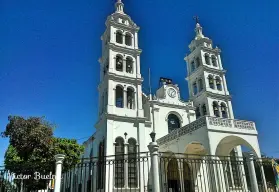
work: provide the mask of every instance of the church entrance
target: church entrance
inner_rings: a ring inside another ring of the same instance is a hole
[[[167,184],[168,192],[180,192],[181,190],[180,183],[180,179],[178,165],[177,160],[174,158],[175,159],[171,159],[168,164],[167,175]]]
[[[193,179],[192,177],[191,170],[187,162],[181,162],[181,167],[183,164],[183,181],[181,184],[181,182],[179,170],[177,159],[174,158],[169,161],[167,171],[167,191],[170,192],[194,192],[193,183]],[[181,185],[183,182],[184,188],[184,191]]]

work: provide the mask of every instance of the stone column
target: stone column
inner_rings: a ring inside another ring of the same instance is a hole
[[[136,32],[135,31],[134,44],[135,49],[138,49],[138,33]]]
[[[127,108],[127,90],[123,90],[123,108]]]
[[[61,154],[57,154],[56,156],[55,154],[56,166],[55,181],[55,183],[54,192],[60,192],[61,181],[62,169],[62,163],[65,157],[65,155]]]
[[[253,161],[254,159],[253,154],[250,154],[248,158],[247,157],[247,162],[249,173],[250,180],[251,186],[252,191],[255,192],[259,192],[258,186],[257,184],[256,171],[255,173],[254,161]]]
[[[123,72],[126,72],[126,59],[123,58]]]
[[[136,102],[138,98],[137,95],[137,93],[135,92],[133,92],[133,101],[132,99],[133,105],[132,103],[133,107],[132,109],[137,109],[138,107],[137,106],[137,102]]]
[[[152,141],[148,146],[150,152],[151,160],[152,184],[152,192],[160,192],[160,187],[159,170],[159,162],[158,153],[159,147],[156,141],[155,140],[155,135],[156,135],[153,131],[150,135],[152,139]]]

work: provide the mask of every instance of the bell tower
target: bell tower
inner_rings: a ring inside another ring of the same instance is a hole
[[[134,138],[139,145],[141,130],[144,131],[144,121],[142,105],[142,85],[143,79],[140,70],[140,57],[141,51],[138,46],[138,36],[139,28],[124,11],[124,5],[122,1],[118,0],[115,4],[115,12],[107,17],[106,24],[106,29],[101,37],[102,43],[102,55],[99,60],[100,66],[100,83],[98,87],[99,95],[99,120],[95,126],[100,134],[98,138],[102,137],[106,140],[105,144],[106,148],[105,155],[113,155],[116,153],[114,143],[117,137],[123,139],[123,145],[127,143],[129,138]],[[146,148],[147,145],[143,144]]]
[[[190,98],[193,102],[196,109],[196,114],[197,118],[206,115],[233,119],[234,117],[231,101],[231,97],[228,90],[225,76],[226,70],[224,70],[222,64],[220,55],[221,51],[217,46],[214,49],[212,40],[204,36],[203,33],[202,28],[199,22],[198,17],[195,17],[196,21],[195,34],[196,32],[195,38],[189,46],[190,50],[190,54],[185,57],[185,60],[187,64],[187,78]]]

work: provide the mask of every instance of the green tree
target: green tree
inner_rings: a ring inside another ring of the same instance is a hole
[[[63,165],[63,171],[67,171],[76,165],[80,161],[80,156],[83,152],[84,148],[73,139],[57,138],[53,136],[54,126],[41,117],[31,117],[26,119],[18,116],[9,116],[9,122],[5,130],[2,134],[3,137],[9,137],[10,144],[6,152],[4,161],[6,169],[16,174],[32,175],[36,172],[40,172],[41,174],[48,175],[50,172],[55,173],[55,155],[60,153],[66,155]],[[30,190],[44,189],[46,186],[46,180],[37,180],[32,179],[28,180],[24,180],[26,186]]]

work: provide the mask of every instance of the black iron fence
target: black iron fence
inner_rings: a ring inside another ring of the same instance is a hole
[[[223,157],[215,156],[193,155],[166,153],[159,153],[159,177],[160,191],[165,192],[214,192],[218,191],[223,192],[244,192],[253,191],[251,186],[249,170],[249,160],[244,157],[231,156]],[[152,175],[151,158],[149,153],[140,153],[132,155],[121,155],[98,158],[93,158],[82,159],[80,163],[75,166],[71,171],[63,174],[61,189],[62,192],[82,192],[105,191],[152,191]],[[257,159],[253,161],[256,174],[259,192],[276,192],[275,179],[270,159]]]
[[[136,153],[138,154],[121,155],[102,157],[94,158],[96,157],[81,159],[81,162],[75,166],[72,170],[62,174],[62,178],[61,189],[62,192],[81,192],[104,191],[121,191],[125,190],[134,191],[147,191],[151,184],[148,180],[149,176],[150,168],[150,158],[149,153]]]
[[[228,192],[240,192],[253,191],[251,185],[249,172],[248,159],[244,157],[231,156],[223,157],[215,156],[193,155],[162,153],[160,156],[159,168],[160,166],[160,182],[162,191],[171,192],[175,191],[192,192],[213,192],[217,191]],[[257,184],[260,192],[276,192],[276,188],[275,177],[273,172],[271,160],[269,159],[257,159],[253,161],[257,179]]]
[[[251,162],[246,157],[229,156],[225,157],[200,155],[191,155],[167,153],[158,153],[159,181],[152,181],[152,170],[150,153],[142,153],[101,157],[84,158],[68,172],[62,173],[61,192],[94,192],[100,191],[104,192],[109,191],[152,191],[152,186],[153,182],[158,182],[162,192],[217,192],[254,192],[250,181],[251,171],[249,166],[254,165],[259,192],[276,192],[275,181],[275,177],[273,171],[271,159],[256,159]],[[45,178],[35,179],[36,169],[31,176],[25,175],[30,172],[27,167],[22,166],[15,174],[2,167],[0,170],[0,192],[16,192],[20,191],[27,192],[36,191],[40,188],[43,192],[48,192],[53,190],[51,184],[53,180]],[[40,172],[41,176],[45,175],[45,172]],[[20,176],[20,172],[25,173]],[[37,189],[31,187],[37,186]]]

